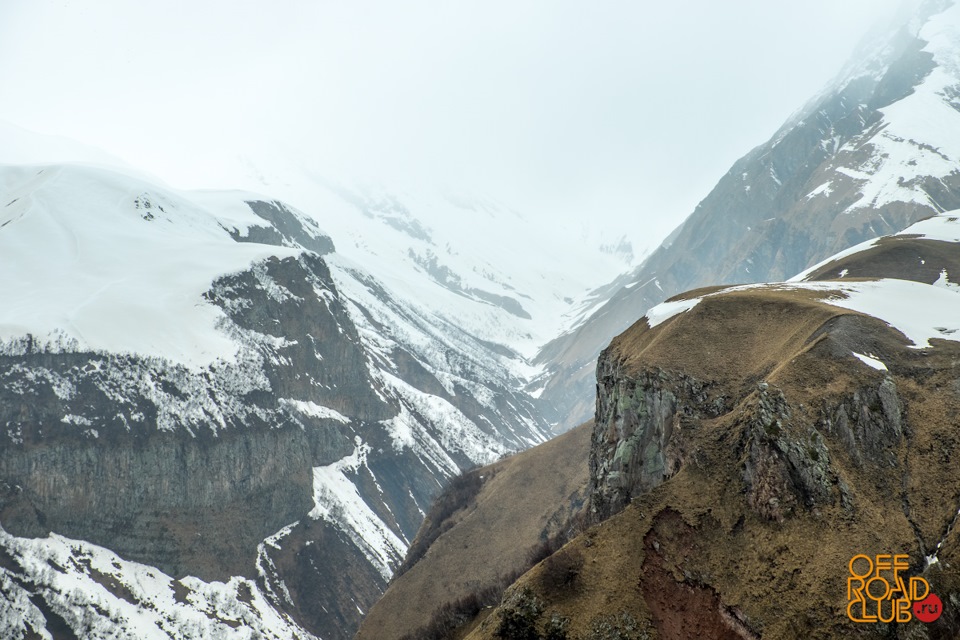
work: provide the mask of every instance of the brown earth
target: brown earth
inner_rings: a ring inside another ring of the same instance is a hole
[[[492,587],[502,589],[515,579],[517,572],[527,569],[530,550],[558,532],[583,505],[587,483],[587,459],[592,423],[586,423],[547,443],[473,472],[483,484],[462,508],[448,507],[443,512],[453,511],[445,517],[436,520],[436,507],[429,515],[410,549],[417,550],[423,537],[435,538],[423,556],[411,564],[409,556],[403,573],[393,580],[383,597],[369,612],[356,636],[357,640],[389,640],[417,632],[441,608],[469,595]],[[438,498],[438,504],[444,504],[446,494]]]

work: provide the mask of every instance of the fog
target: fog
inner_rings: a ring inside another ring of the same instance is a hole
[[[296,163],[336,180],[353,179],[465,191],[501,201],[527,214],[555,222],[577,220],[619,229],[641,246],[653,246],[686,216],[738,157],[767,139],[788,116],[836,75],[866,30],[895,3],[872,0],[812,0],[804,3],[751,0],[724,3],[702,0],[663,3],[616,1],[574,2],[566,0],[433,2],[333,2],[310,0],[168,0],[164,2],[4,0],[0,5],[0,119],[32,130],[62,135],[102,148],[178,187],[251,187],[251,175]]]

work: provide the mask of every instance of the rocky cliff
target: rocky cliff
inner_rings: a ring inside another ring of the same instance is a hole
[[[0,526],[1,636],[20,639],[47,632],[64,637],[239,637],[253,630],[268,637],[349,637],[366,609],[380,596],[445,477],[545,438],[546,429],[498,353],[464,331],[449,330],[411,304],[393,298],[373,277],[341,259],[313,219],[280,203],[232,194],[207,194],[199,201],[129,176],[81,167],[13,168],[0,175],[11,198],[0,218],[0,261],[13,277],[2,286],[8,306],[0,315]]]

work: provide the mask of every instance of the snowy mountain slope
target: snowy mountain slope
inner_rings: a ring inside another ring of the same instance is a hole
[[[10,640],[34,637],[57,637],[70,632],[75,637],[141,640],[169,638],[197,640],[254,637],[282,640],[313,640],[315,636],[305,631],[288,616],[275,608],[255,581],[235,576],[227,582],[207,582],[194,578],[173,579],[151,567],[127,561],[102,547],[52,534],[48,538],[33,539],[15,538],[0,530],[0,548],[4,561],[4,569],[0,576],[0,589],[5,597],[0,602],[0,633]]]
[[[9,341],[29,334],[41,345],[58,340],[70,343],[73,349],[127,353],[163,358],[188,366],[201,366],[236,357],[237,345],[216,326],[225,319],[225,312],[202,299],[203,294],[220,276],[245,270],[251,264],[272,257],[295,257],[301,251],[264,245],[232,243],[217,218],[196,209],[185,207],[170,195],[123,175],[76,167],[19,167],[3,171],[0,189],[5,202],[0,217],[0,228],[9,227],[0,237],[0,251],[6,276],[0,283],[0,298],[9,302],[0,311],[0,340]],[[261,220],[248,208],[245,218],[229,218],[229,224],[246,229]],[[122,202],[125,206],[104,208],[104,202]],[[149,245],[134,239],[149,233]]]
[[[594,290],[630,269],[636,262],[633,246],[614,230],[599,229],[587,222],[570,226],[543,223],[492,200],[429,188],[393,188],[375,184],[359,184],[345,180],[334,182],[309,169],[309,158],[296,163],[267,155],[258,158],[247,185],[251,189],[264,190],[306,212],[328,211],[321,224],[337,241],[339,254],[362,265],[398,298],[418,301],[437,315],[478,337],[519,353],[523,358],[531,359],[541,345],[573,325],[577,310]]]
[[[955,132],[960,131],[960,66],[960,7],[951,2],[927,2],[906,22],[867,41],[837,79],[795,115],[770,139],[737,162],[676,232],[633,272],[630,282],[594,311],[589,319],[545,346],[535,360],[546,368],[548,382],[541,396],[549,419],[569,428],[587,418],[593,412],[594,364],[601,348],[653,305],[682,291],[712,284],[782,280],[839,251],[870,238],[900,230],[923,217],[960,206],[960,146]]]
[[[88,578],[33,571],[36,559],[64,553],[57,544],[95,545],[175,579],[234,584],[251,579],[269,606],[248,608],[258,622],[227,624],[223,637],[241,637],[278,616],[299,634],[346,638],[385,585],[445,477],[547,438],[547,428],[520,387],[518,358],[421,304],[397,298],[361,265],[339,254],[315,221],[328,214],[321,210],[307,216],[278,202],[243,193],[181,193],[135,176],[82,165],[0,166],[0,271],[14,276],[0,280],[0,438],[0,519],[11,560],[0,564],[5,596],[20,604],[7,629],[67,624],[76,634],[94,623],[106,636],[130,626],[109,605],[76,601],[84,622],[64,610],[75,605],[64,583]],[[147,625],[160,604],[136,595]],[[59,563],[83,567],[82,550]]]
[[[125,172],[129,174],[140,175],[135,169],[120,159],[101,150],[60,136],[47,135],[23,129],[11,123],[0,120],[0,163],[14,165],[82,163]]]

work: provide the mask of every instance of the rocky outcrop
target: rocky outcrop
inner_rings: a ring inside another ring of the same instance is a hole
[[[633,496],[652,489],[677,472],[689,453],[687,448],[691,429],[695,430],[700,417],[715,417],[726,411],[725,397],[711,389],[709,385],[688,376],[656,369],[635,375],[627,374],[614,354],[605,352],[600,358],[597,371],[597,409],[589,459],[591,509],[602,520],[619,511],[628,504]]]
[[[902,416],[902,402],[898,395],[896,384],[892,378],[887,377],[875,388],[864,388],[856,391],[846,400],[833,406],[823,406],[822,427],[826,433],[838,438],[854,461],[861,465],[866,461],[873,463],[882,462],[896,466],[895,446],[904,438],[904,426]]]
[[[323,233],[314,221],[306,217],[297,215],[283,203],[278,201],[269,201],[252,200],[245,202],[254,213],[265,221],[267,225],[251,227],[245,235],[235,230],[230,233],[237,242],[252,242],[292,247],[302,247],[321,256],[332,253],[335,249],[332,239]]]
[[[748,504],[762,516],[779,521],[799,506],[807,508],[825,504],[831,497],[832,478],[828,451],[822,436],[813,428],[798,428],[790,424],[791,410],[782,392],[777,389],[771,389],[767,383],[761,383],[758,388],[756,400],[747,410],[752,414],[746,419],[741,444],[745,454],[744,470],[743,474]]]
[[[603,353],[598,366],[597,419],[591,442],[589,494],[593,513],[601,521],[619,512],[635,497],[653,489],[677,473],[687,461],[696,461],[698,447],[695,441],[704,421],[725,415],[736,405],[736,423],[740,433],[739,448],[743,457],[743,482],[748,504],[762,516],[780,522],[797,508],[811,509],[840,499],[850,508],[852,499],[832,467],[828,440],[837,442],[855,463],[898,467],[897,446],[903,441],[902,404],[893,379],[888,377],[877,385],[860,388],[847,395],[823,397],[814,418],[798,418],[781,390],[761,381],[753,392],[738,394],[726,381],[702,382],[688,376],[659,369],[630,374],[613,353]]]

